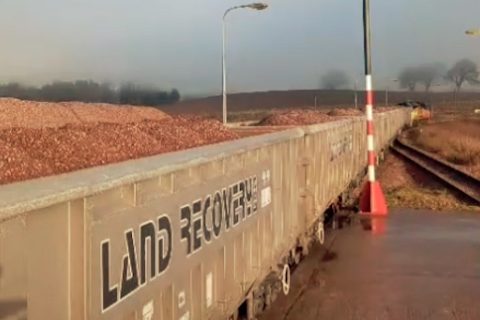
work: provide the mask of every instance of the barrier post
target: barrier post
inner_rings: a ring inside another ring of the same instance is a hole
[[[368,165],[368,179],[363,188],[360,199],[360,209],[362,214],[366,214],[383,216],[387,215],[388,211],[384,194],[380,184],[376,179],[375,174],[376,157],[374,135],[373,109],[374,97],[372,77],[371,49],[370,0],[363,0],[364,43],[365,68],[366,82],[366,113],[367,143]]]

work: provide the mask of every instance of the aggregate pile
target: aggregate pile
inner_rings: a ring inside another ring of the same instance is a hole
[[[0,184],[69,172],[75,170],[200,146],[238,138],[237,134],[223,126],[219,121],[185,116],[170,116],[154,108],[134,107],[124,107],[100,104],[64,103],[45,103],[21,101],[12,99],[0,99]]]
[[[263,118],[257,125],[262,126],[284,126],[305,125],[309,125],[332,121],[338,120],[339,117],[344,117],[363,116],[365,111],[353,108],[335,108],[328,111],[324,110],[306,109],[294,109],[278,111],[275,111]],[[396,107],[375,107],[373,112],[378,113],[390,111],[396,109]]]
[[[360,116],[364,115],[364,111],[363,113],[361,110],[353,108],[337,108],[333,109],[327,113],[330,116]]]
[[[323,112],[312,110],[296,110],[291,110],[279,112],[275,112],[267,116],[258,123],[259,126],[283,126],[304,125],[308,125],[321,123],[335,120],[334,118]]]
[[[144,120],[160,120],[170,117],[162,111],[151,107],[123,106],[101,103],[62,102],[58,103],[28,101],[9,98],[0,98],[0,128],[11,128],[20,127],[35,128],[58,127],[68,124],[81,124],[87,122],[121,123],[136,122]]]

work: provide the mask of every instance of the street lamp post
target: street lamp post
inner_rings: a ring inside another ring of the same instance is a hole
[[[432,100],[432,95],[430,92],[429,97],[429,101],[431,116],[433,119],[434,112],[434,108]],[[435,87],[439,87],[443,84],[439,83],[435,83],[433,84],[432,85],[432,91]]]
[[[232,7],[226,10],[223,16],[222,23],[222,103],[223,125],[227,124],[227,101],[226,66],[226,18],[229,12],[234,11],[232,10],[247,8],[247,9],[262,10],[268,8],[268,5],[263,3],[250,3],[252,4],[241,5]]]
[[[389,100],[389,85],[388,82],[385,90],[385,106],[388,106]]]
[[[358,109],[358,82],[355,78],[354,85],[354,101],[355,109]]]
[[[472,28],[474,29],[469,29],[465,31],[465,34],[469,36],[475,37],[480,36],[480,28]],[[457,105],[457,88],[455,88],[454,91],[454,106],[456,109]]]
[[[387,85],[385,89],[385,106],[388,106],[389,102],[389,85],[387,82]],[[391,79],[392,82],[396,82],[399,80],[397,79]]]

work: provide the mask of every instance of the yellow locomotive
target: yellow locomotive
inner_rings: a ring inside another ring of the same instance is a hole
[[[424,121],[430,120],[432,118],[432,114],[431,109],[428,105],[422,102],[416,101],[407,100],[407,101],[399,103],[398,105],[400,106],[409,107],[413,109],[411,113],[411,118],[413,122]]]

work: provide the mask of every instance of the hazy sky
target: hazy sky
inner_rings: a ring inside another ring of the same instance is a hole
[[[164,88],[176,87],[184,94],[213,94],[221,92],[221,18],[225,8],[250,1],[219,0],[0,0],[0,82],[16,80],[33,85],[55,80],[91,79],[116,83],[132,81]],[[228,18],[228,83],[231,91],[258,91],[278,89],[318,88],[320,75],[331,69],[343,69],[363,84],[362,0],[268,0],[270,7],[267,11],[236,10]],[[395,77],[401,68],[408,65],[432,62],[442,62],[449,65],[461,58],[468,57],[480,64],[480,39],[464,36],[465,29],[480,26],[480,0],[371,0],[372,13],[374,73],[377,87],[384,87],[387,79]]]

